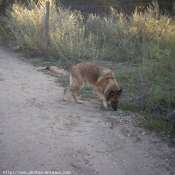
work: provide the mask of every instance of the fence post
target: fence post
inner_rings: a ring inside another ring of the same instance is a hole
[[[45,32],[44,30],[45,34],[45,55],[44,53],[45,58],[46,60],[49,54],[49,44],[50,40],[49,35],[49,21],[50,7],[50,3],[48,0],[46,3],[46,7],[45,22]]]

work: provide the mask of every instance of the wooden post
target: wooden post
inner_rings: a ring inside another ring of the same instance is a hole
[[[46,7],[45,22],[45,56],[44,54],[46,60],[49,54],[49,44],[50,40],[49,35],[49,21],[50,7],[50,3],[48,0],[46,3]]]

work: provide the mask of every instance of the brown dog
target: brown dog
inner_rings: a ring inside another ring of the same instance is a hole
[[[102,101],[105,108],[107,108],[107,102],[109,102],[114,110],[115,112],[117,109],[117,104],[119,100],[121,94],[123,89],[119,89],[119,87],[114,76],[114,74],[110,69],[104,68],[94,64],[87,62],[83,63],[71,66],[67,71],[58,68],[54,66],[50,66],[45,69],[47,69],[59,75],[64,75],[62,76],[70,75],[70,83],[68,87],[64,89],[63,99],[66,100],[65,96],[67,92],[69,92],[72,88],[72,95],[76,102],[78,103],[82,103],[77,97],[77,93],[83,88],[85,83],[86,83],[91,86]]]

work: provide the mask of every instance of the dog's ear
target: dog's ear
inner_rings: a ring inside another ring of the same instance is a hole
[[[110,79],[114,79],[115,77],[114,78],[114,74],[111,70],[111,72],[107,74],[107,78]]]
[[[121,89],[116,93],[119,95],[123,94],[122,93],[122,89]]]

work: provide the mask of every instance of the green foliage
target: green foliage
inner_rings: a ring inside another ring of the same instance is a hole
[[[23,50],[33,51],[35,53],[40,54],[43,52],[44,48],[44,36],[40,34],[43,33],[44,29],[43,17],[45,12],[43,11],[45,10],[43,6],[37,7],[35,3],[32,2],[30,5],[30,9],[29,9],[23,5],[15,4],[13,5],[13,9],[8,9],[7,12],[6,16],[2,17],[2,18],[4,25],[4,33],[3,37],[11,38],[15,39],[17,45]]]

